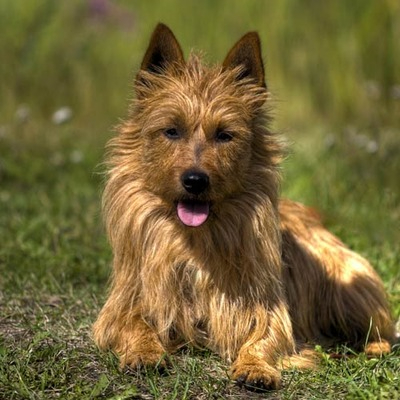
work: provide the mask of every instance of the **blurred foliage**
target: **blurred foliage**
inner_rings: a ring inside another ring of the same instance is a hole
[[[53,0],[0,0],[1,33],[0,38],[0,68],[1,120],[8,120],[20,104],[28,104],[36,115],[46,117],[58,106],[67,105],[73,108],[76,114],[87,120],[115,118],[123,110],[128,93],[127,84],[132,77],[132,70],[138,66],[151,32],[157,22],[162,21],[170,25],[188,53],[191,47],[204,49],[212,61],[221,60],[231,45],[248,30],[258,30],[262,36],[269,85],[273,93],[286,103],[281,107],[285,123],[308,125],[311,120],[338,125],[356,120],[369,127],[400,123],[400,52],[397,47],[400,34],[400,4],[397,0],[313,1],[305,2],[289,0],[271,1],[247,0],[204,0],[167,0],[150,2],[146,0],[71,0],[64,2]]]

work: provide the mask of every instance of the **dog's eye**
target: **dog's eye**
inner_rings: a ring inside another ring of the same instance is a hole
[[[233,135],[229,132],[221,130],[219,132],[218,130],[215,136],[215,140],[218,142],[225,143],[230,141],[233,139]]]
[[[164,134],[167,138],[175,140],[180,138],[180,135],[177,129],[175,128],[169,128],[164,131]]]

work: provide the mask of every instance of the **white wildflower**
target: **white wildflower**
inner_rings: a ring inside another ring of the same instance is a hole
[[[52,122],[57,125],[60,125],[70,121],[72,118],[73,114],[71,108],[67,107],[62,107],[53,113],[52,118]]]

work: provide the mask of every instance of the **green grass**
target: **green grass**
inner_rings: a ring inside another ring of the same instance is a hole
[[[107,15],[97,18],[89,15],[85,1],[72,0],[67,2],[14,0],[0,3],[2,30],[0,37],[0,279],[0,399],[233,399],[260,398],[283,399],[395,399],[400,397],[400,351],[398,347],[386,358],[367,360],[362,354],[336,361],[324,354],[321,368],[312,372],[288,371],[284,373],[284,388],[279,392],[259,395],[237,388],[227,377],[228,366],[212,353],[186,349],[170,358],[171,367],[163,374],[152,371],[121,373],[114,355],[97,351],[90,337],[91,326],[105,298],[110,269],[111,253],[104,234],[100,215],[101,175],[104,144],[111,135],[111,128],[125,112],[133,68],[139,64],[155,22],[164,21],[172,26],[187,53],[191,46],[207,50],[209,60],[220,60],[236,39],[248,30],[259,30],[264,41],[268,80],[275,96],[276,126],[292,144],[290,155],[284,165],[284,195],[302,201],[319,209],[329,227],[354,249],[369,258],[384,280],[394,317],[398,320],[400,313],[400,228],[400,188],[398,182],[400,171],[400,102],[395,96],[400,80],[400,54],[395,49],[395,39],[398,35],[400,6],[394,1],[338,1],[323,7],[316,2],[306,8],[298,1],[263,2],[257,1],[203,1],[117,1]],[[63,125],[53,125],[51,114],[61,106],[70,106],[73,112],[73,120]],[[23,110],[29,109],[29,117],[20,117]]]

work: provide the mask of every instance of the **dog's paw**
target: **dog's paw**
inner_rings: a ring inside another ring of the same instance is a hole
[[[252,364],[248,364],[234,363],[230,373],[232,378],[239,386],[244,387],[249,390],[257,391],[276,390],[280,388],[281,384],[281,375],[279,371],[268,364],[268,363],[259,361],[259,362]]]
[[[383,340],[378,342],[379,341],[371,342],[367,343],[364,350],[367,356],[374,357],[379,357],[385,354],[389,354],[391,350],[391,346],[389,342],[385,340]]]
[[[162,371],[167,367],[166,353],[162,351],[156,351],[133,351],[120,355],[120,365],[121,369],[125,369],[138,370],[149,367]]]

